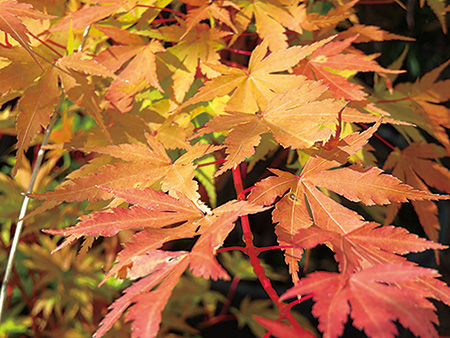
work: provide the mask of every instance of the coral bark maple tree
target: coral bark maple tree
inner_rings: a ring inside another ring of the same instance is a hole
[[[450,172],[438,160],[449,156],[450,144],[446,128],[450,128],[450,110],[444,105],[450,98],[447,80],[437,80],[449,60],[412,83],[396,83],[400,67],[384,67],[357,48],[360,43],[390,40],[412,41],[413,39],[357,23],[359,1],[298,1],[105,0],[101,1],[0,1],[0,30],[4,32],[0,42],[0,101],[4,110],[0,132],[17,136],[16,155],[0,190],[18,194],[29,176],[29,149],[39,144],[41,131],[49,126],[52,117],[59,119],[35,190],[29,197],[36,199],[26,221],[38,224],[29,230],[27,239],[45,236],[44,244],[56,254],[77,250],[76,241],[85,237],[79,256],[98,255],[103,247],[109,269],[99,287],[110,279],[130,280],[121,297],[112,302],[95,332],[97,338],[116,330],[122,316],[131,324],[131,337],[144,338],[180,333],[191,337],[199,332],[188,320],[207,307],[211,318],[198,326],[211,325],[225,317],[234,290],[225,301],[201,296],[180,305],[177,290],[202,280],[230,280],[233,289],[241,278],[232,268],[225,269],[220,256],[227,251],[239,251],[246,255],[254,278],[258,279],[277,312],[276,317],[259,313],[247,320],[254,333],[285,337],[313,337],[318,333],[296,314],[295,304],[313,298],[312,312],[324,337],[341,337],[345,323],[349,320],[369,337],[394,337],[398,331],[395,321],[421,338],[438,337],[438,319],[431,298],[450,306],[450,290],[436,270],[419,266],[402,255],[426,251],[447,249],[438,242],[439,225],[436,202],[449,199],[450,189]],[[409,144],[402,150],[382,141],[391,149],[382,169],[378,167],[369,142],[387,124]],[[290,289],[281,294],[275,290],[269,269],[258,255],[271,249],[283,252]],[[392,225],[401,203],[412,203],[428,239]],[[306,273],[310,250],[322,244],[334,253],[337,270]],[[275,235],[277,243],[268,247],[256,247],[250,223],[254,214],[266,215],[272,210],[265,230]],[[51,335],[50,311],[40,316],[42,306],[27,298],[33,318],[32,330]],[[247,188],[244,178],[263,162],[266,175]],[[442,1],[427,1],[446,32]],[[231,171],[235,198],[219,200]],[[242,231],[241,246],[225,246],[229,233]],[[363,82],[358,73],[375,72],[372,88]],[[49,220],[60,212],[63,216],[58,224]],[[83,315],[84,327],[96,326]],[[70,173],[61,163],[72,162]],[[172,301],[183,309],[173,312]],[[36,247],[23,251],[31,257]],[[237,321],[244,317],[234,308]]]

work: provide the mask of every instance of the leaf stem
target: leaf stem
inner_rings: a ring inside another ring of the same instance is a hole
[[[159,19],[154,20],[153,19],[152,24],[160,23],[164,23],[162,24],[169,22],[177,21],[177,19],[175,18],[161,18]]]
[[[316,294],[312,293],[308,295],[307,295],[288,304],[289,307],[292,307],[303,302],[313,298],[315,295]]]
[[[213,317],[208,320],[201,323],[200,323],[198,327],[201,329],[212,326],[218,323],[226,321],[236,321],[237,319],[236,315],[232,314],[228,314],[226,315],[221,315]]]
[[[60,48],[64,50],[66,50],[66,47],[50,39],[47,39],[46,42],[47,42],[54,45],[55,46]]]
[[[9,41],[8,39],[8,35],[5,31],[4,36],[5,34],[5,39],[4,39],[5,41],[5,45],[8,47],[6,48],[11,48],[12,46]]]
[[[31,33],[30,34],[31,36],[36,39],[49,49],[53,52],[60,58],[62,57],[62,54],[57,51],[52,47],[45,41],[41,40],[40,38],[35,35]]]
[[[258,253],[259,253],[271,250],[289,249],[293,248],[293,246],[291,245],[275,245],[277,246],[273,246],[263,247],[257,248]]]
[[[240,279],[238,276],[234,276],[233,278],[228,292],[226,301],[219,314],[219,316],[222,316],[226,314],[230,306],[238,285],[240,281]]]
[[[226,161],[225,159],[219,159],[221,160],[212,161],[214,162],[202,163],[197,165],[198,168],[211,165],[222,163]]]
[[[387,100],[380,100],[376,102],[376,104],[385,103],[392,103],[404,101],[409,100],[412,98],[408,96],[406,97],[397,99]]]
[[[23,201],[19,216],[19,220],[16,227],[14,236],[10,251],[0,292],[0,323],[4,314],[4,309],[6,298],[6,294],[11,277],[18,244],[22,230],[25,216],[27,211],[28,204],[30,199],[28,195],[31,194],[34,188],[35,182],[45,154],[44,146],[47,145],[50,136],[58,115],[57,112],[59,111],[64,99],[64,94],[61,94],[61,97],[50,122],[45,132],[45,135],[42,143],[35,163],[33,169],[29,185]]]
[[[246,253],[245,247],[233,246],[234,247],[229,247],[221,248],[216,251],[217,253],[231,251],[237,250],[242,252],[245,253]]]

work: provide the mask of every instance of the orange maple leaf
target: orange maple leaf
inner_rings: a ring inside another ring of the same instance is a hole
[[[345,107],[345,102],[323,97],[328,88],[317,82],[306,81],[298,88],[286,91],[276,95],[270,100],[260,114],[230,113],[226,115],[220,115],[209,121],[198,134],[202,134],[225,130],[230,131],[225,142],[227,155],[226,162],[216,174],[216,176],[221,174],[227,170],[234,168],[240,163],[254,154],[254,149],[259,143],[263,133],[271,132],[276,140],[284,147],[301,148],[311,147],[314,143],[327,140],[331,136],[332,130],[323,126],[336,122],[339,111]]]
[[[19,3],[15,0],[8,0],[0,3],[0,29],[11,36],[24,47],[36,63],[40,66],[38,61],[35,57],[29,46],[30,41],[28,35],[32,35],[30,32],[20,19],[19,17],[26,17],[37,20],[45,20],[54,18],[54,16],[48,15],[36,10],[29,4],[23,3]]]
[[[166,260],[166,264],[161,264],[155,267],[155,271],[148,276],[135,283],[124,291],[124,295],[115,301],[110,307],[110,311],[101,322],[100,327],[93,336],[96,337],[101,337],[108,331],[121,316],[125,310],[130,309],[125,318],[133,321],[132,327],[133,331],[133,338],[139,338],[154,337],[158,332],[161,319],[161,313],[167,302],[173,289],[178,282],[180,277],[187,267],[189,262],[189,258],[186,253],[180,252],[179,259]],[[152,291],[156,286],[157,288]]]
[[[46,209],[54,206],[64,201],[81,201],[85,200],[94,201],[111,198],[111,194],[105,190],[97,187],[115,188],[144,187],[162,179],[162,189],[174,197],[179,197],[179,194],[184,195],[196,203],[199,201],[198,184],[194,179],[196,165],[192,161],[220,148],[204,144],[197,143],[186,152],[173,162],[167,154],[162,144],[157,141],[153,136],[146,134],[148,147],[142,144],[125,144],[91,148],[82,148],[82,150],[94,152],[114,157],[118,159],[112,163],[97,167],[83,167],[73,175],[71,180],[64,182],[56,188],[54,192],[33,195],[33,197],[47,201],[42,207]],[[208,208],[203,204],[198,206],[207,213]],[[95,172],[88,171],[93,169]]]
[[[300,46],[292,47],[286,50],[274,52],[265,58],[267,51],[267,43],[264,42],[255,48],[249,60],[248,70],[243,70],[222,65],[208,64],[209,67],[222,75],[206,82],[200,89],[197,94],[180,106],[180,110],[192,104],[210,100],[217,97],[233,93],[227,103],[226,109],[229,111],[250,113],[251,114],[265,108],[269,100],[277,94],[290,89],[296,88],[304,83],[304,77],[285,74],[275,74],[285,71],[294,66],[302,59],[308,56],[315,50],[331,40],[330,38],[305,46]]]
[[[285,196],[276,205],[273,215],[273,220],[278,223],[275,229],[279,238],[280,245],[288,245],[289,236],[294,236],[299,229],[308,227],[313,224],[324,230],[335,232],[343,235],[355,230],[367,224],[359,214],[343,206],[316,188],[321,187],[335,192],[354,202],[361,202],[366,205],[381,204],[388,204],[392,202],[404,202],[408,200],[434,200],[447,197],[432,194],[428,192],[415,190],[391,175],[383,174],[381,170],[376,168],[364,169],[358,166],[337,168],[346,163],[347,159],[362,147],[368,140],[378,127],[379,123],[360,134],[351,134],[345,137],[331,150],[321,150],[318,156],[310,158],[304,167],[302,173],[298,176],[279,170],[271,169],[277,176],[268,178],[257,183],[248,198],[250,202],[262,205],[268,205],[273,203],[277,197]],[[298,265],[297,260],[299,252],[294,249],[287,249],[285,258],[290,267],[290,271],[295,281],[297,277]],[[289,235],[281,237],[281,232]]]
[[[156,54],[165,52],[165,49],[159,41],[153,40],[147,44],[139,35],[117,27],[99,26],[97,28],[103,32],[108,36],[125,45],[117,46],[111,46],[101,52],[93,59],[111,72],[116,72],[120,70],[119,75],[114,77],[114,80],[107,89],[106,97],[117,110],[122,113],[128,112],[132,109],[133,97],[139,92],[151,86],[163,92],[163,90],[159,82],[156,70]]]
[[[347,100],[360,101],[365,100],[366,95],[361,86],[350,81],[343,76],[330,71],[330,70],[339,71],[374,72],[381,74],[396,74],[404,71],[390,70],[382,67],[376,62],[364,56],[356,54],[343,54],[342,52],[351,46],[358,36],[356,35],[342,41],[337,41],[329,43],[316,50],[309,59],[302,62],[294,69],[294,74],[304,75],[311,79],[323,80],[329,86],[331,90],[337,98],[343,98]]]
[[[397,329],[393,321],[398,320],[400,324],[409,329],[414,335],[422,337],[438,337],[434,324],[438,323],[434,305],[421,294],[426,291],[420,284],[420,278],[430,278],[435,279],[438,275],[435,270],[418,267],[413,265],[393,264],[388,263],[371,267],[354,273],[343,275],[339,273],[325,272],[315,272],[304,278],[280,298],[284,299],[311,294],[315,303],[311,312],[319,319],[319,328],[327,337],[336,338],[342,335],[349,313],[355,327],[364,331],[369,337],[384,338],[394,338],[397,333]],[[401,283],[413,283],[416,289],[400,287]],[[442,292],[449,293],[449,287],[440,285]]]
[[[92,116],[107,137],[111,138],[101,115],[100,99],[87,79],[78,73],[108,77],[116,76],[94,60],[86,59],[84,53],[75,53],[58,59],[54,65],[45,65],[43,75],[38,69],[28,62],[12,64],[0,70],[0,74],[5,76],[4,84],[8,81],[12,86],[5,93],[25,87],[22,96],[19,101],[20,113],[18,114],[16,127],[18,139],[17,163],[13,171],[15,173],[31,141],[42,129],[47,127],[56,108],[63,98],[60,83],[64,92],[72,102],[85,109],[88,114]]]
[[[192,6],[196,6],[197,8],[188,10],[186,17],[186,28],[184,34],[180,37],[180,41],[196,26],[203,20],[209,19],[213,18],[224,23],[233,30],[234,33],[238,33],[236,28],[233,23],[231,19],[230,14],[224,7],[231,7],[236,10],[240,10],[238,6],[232,2],[227,0],[221,0],[212,2],[205,0],[181,0],[186,4]]]
[[[299,4],[299,2],[287,2],[280,0],[254,0],[256,1],[243,0],[238,3],[242,7],[240,11],[236,13],[236,26],[240,34],[247,29],[253,18],[256,26],[256,31],[261,38],[267,43],[269,48],[272,52],[289,48],[286,33],[286,29],[302,34],[304,29],[311,31],[326,27],[332,27],[344,20],[351,14],[349,10],[358,2],[355,0],[331,10],[325,15],[320,15],[316,13],[307,13],[307,8],[305,4]]]
[[[181,39],[186,30],[186,23],[181,21],[180,25],[172,25],[158,29],[158,34],[152,35],[156,38],[161,38],[166,41],[170,41],[177,44],[166,49],[166,53],[161,55],[161,59],[172,72],[171,79],[173,81],[172,86],[174,94],[175,102],[179,103],[183,102],[184,97],[191,87],[195,79],[198,69],[208,78],[213,78],[221,74],[207,66],[211,64],[219,65],[220,56],[218,51],[226,46],[226,44],[223,38],[231,34],[215,27],[211,27],[206,24],[198,24]]]
[[[414,83],[401,83],[395,86],[393,94],[387,93],[381,93],[381,100],[375,103],[385,110],[389,112],[394,119],[410,122],[418,126],[435,138],[450,152],[450,142],[445,128],[450,128],[450,109],[441,103],[447,102],[450,98],[450,92],[448,88],[450,80],[445,80],[437,81],[440,74],[450,64],[450,60],[424,75]],[[411,140],[416,141],[423,139],[414,127],[406,129],[399,129],[401,133],[408,136]]]
[[[104,5],[86,7],[70,13],[60,21],[50,28],[50,32],[69,31],[71,24],[73,30],[86,29],[90,25],[98,21],[102,20],[115,13],[121,13],[130,11],[136,5],[136,1],[122,0],[113,0],[107,2],[110,4]]]
[[[372,41],[387,41],[392,40],[413,41],[416,39],[391,33],[383,30],[379,27],[375,26],[371,26],[358,24],[359,25],[354,25],[346,30],[339,33],[338,38],[342,40],[356,36],[357,36],[353,43],[366,43]]]
[[[22,97],[19,102],[21,110],[18,116],[16,125],[18,142],[18,148],[16,157],[17,161],[13,171],[13,176],[17,172],[18,166],[22,161],[23,158],[32,138],[34,138],[43,128],[47,127],[50,122],[51,117],[55,112],[55,106],[58,103],[61,91],[58,85],[57,71],[53,68],[46,72],[39,80],[29,86],[24,92]]]
[[[212,279],[229,279],[228,275],[215,259],[216,251],[223,243],[228,234],[234,227],[234,223],[240,216],[263,211],[264,207],[253,205],[245,201],[231,201],[206,214],[191,201],[185,197],[177,199],[149,188],[143,190],[133,189],[116,189],[102,188],[134,205],[129,209],[115,208],[80,218],[81,222],[77,226],[59,230],[45,230],[49,234],[69,236],[64,243],[54,250],[59,250],[82,236],[98,235],[103,236],[112,236],[124,229],[146,229],[136,234],[126,245],[126,248],[118,255],[117,264],[108,274],[105,279],[124,270],[127,277],[133,279],[145,277],[126,290],[124,295],[112,304],[110,313],[105,317],[96,335],[102,336],[132,303],[126,318],[133,321],[133,337],[152,337],[156,335],[161,317],[161,312],[167,301],[181,274],[189,265],[194,275]],[[179,251],[171,252],[156,250],[166,242],[181,238],[188,238],[197,235],[201,236],[190,252]],[[177,231],[168,231],[167,226],[177,227]],[[149,291],[161,282],[157,290]],[[149,233],[149,229],[156,230]],[[136,314],[141,311],[140,317]],[[142,316],[142,310],[146,315]],[[157,300],[152,301],[155,296]]]
[[[442,249],[447,248],[440,244],[421,238],[414,234],[409,233],[406,229],[400,227],[388,226],[380,227],[380,224],[373,222],[368,222],[360,227],[345,234],[340,234],[336,232],[322,229],[313,226],[308,228],[299,229],[295,235],[289,242],[296,248],[302,249],[313,248],[319,244],[327,244],[335,253],[335,257],[339,264],[339,269],[345,273],[357,271],[379,264],[386,263],[413,264],[397,254],[403,255],[412,252],[421,252],[430,249]],[[281,237],[288,238],[287,234],[281,233]]]
[[[391,173],[406,183],[414,187],[423,191],[429,191],[428,185],[450,194],[450,171],[434,160],[448,155],[445,149],[435,144],[420,142],[416,142],[401,150],[397,148],[389,154],[383,168],[386,170],[393,169]],[[430,201],[412,201],[412,204],[419,218],[420,223],[428,237],[434,241],[438,240],[439,221],[437,217],[438,210],[436,204]],[[400,207],[397,203],[388,206],[385,222],[386,225],[393,221]]]

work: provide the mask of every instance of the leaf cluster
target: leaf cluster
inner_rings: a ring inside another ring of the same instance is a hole
[[[42,140],[40,134],[56,120],[44,164],[40,167],[20,251],[14,283],[18,287],[8,318],[18,317],[19,331],[51,336],[75,336],[95,331],[95,337],[120,335],[130,328],[132,338],[163,336],[196,336],[203,328],[231,318],[260,336],[292,337],[317,335],[316,329],[292,307],[310,297],[315,302],[311,312],[319,321],[318,329],[327,337],[342,337],[347,320],[370,337],[394,337],[397,333],[396,321],[419,337],[437,337],[438,318],[431,298],[450,305],[450,290],[436,270],[418,266],[404,256],[411,253],[446,249],[439,241],[438,201],[450,199],[450,172],[441,161],[450,154],[448,93],[449,80],[439,79],[450,59],[412,83],[396,82],[405,53],[388,68],[376,62],[377,55],[366,54],[357,47],[366,42],[394,40],[409,42],[415,39],[359,23],[357,14],[364,1],[306,1],[257,0],[227,1],[181,0],[28,1],[0,0],[0,75],[1,133],[16,136],[15,157],[0,176],[1,214],[7,227],[2,232],[3,253],[10,244],[10,234],[20,209],[20,193],[27,190],[31,175],[30,154]],[[231,303],[238,284],[245,279],[258,279],[270,300],[243,299],[239,307]],[[310,250],[323,245],[333,252],[337,270],[308,272]],[[411,202],[426,239],[393,224],[401,204]],[[271,232],[276,241],[267,247],[255,246],[251,215],[266,216],[265,232]],[[287,269],[274,271],[258,255],[275,250],[282,255]],[[378,136],[389,153],[380,165],[368,141]],[[427,1],[445,32],[445,2]],[[406,142],[401,150],[380,136],[380,130],[391,130]],[[211,289],[212,281],[231,280],[227,298]],[[273,282],[280,279],[290,283],[287,292],[277,292]],[[230,233],[240,233],[244,240],[229,246]],[[374,73],[373,86],[364,82],[361,74]],[[22,295],[30,317],[20,317],[25,310],[16,299]],[[120,297],[111,302],[122,284],[127,286]],[[4,325],[0,328],[9,334],[15,330]],[[244,178],[258,176],[250,185]]]

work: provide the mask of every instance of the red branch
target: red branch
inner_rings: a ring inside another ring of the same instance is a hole
[[[198,327],[201,329],[207,327],[212,326],[218,323],[226,321],[235,321],[236,319],[236,315],[232,314],[227,314],[229,315],[220,315],[213,317],[208,320],[201,323],[200,323]]]
[[[240,279],[238,276],[234,276],[233,278],[228,292],[226,301],[222,309],[219,314],[219,316],[222,316],[226,314],[231,304],[231,302],[233,298],[238,285],[240,281]]]
[[[288,320],[291,325],[300,332],[304,331],[303,329],[290,312],[290,307],[286,304],[280,301],[279,297],[265,273],[264,267],[262,266],[258,256],[259,253],[253,242],[253,235],[250,228],[249,220],[247,215],[240,216],[243,233],[243,237],[246,247],[246,253],[249,257],[254,272],[268,296],[269,296],[276,306],[283,317]],[[245,200],[245,194],[242,194],[244,190],[240,170],[240,165],[232,170],[235,190],[239,200]]]
[[[50,39],[47,39],[46,42],[47,42],[54,45],[55,46],[60,48],[64,50],[66,50],[66,47]]]
[[[4,33],[5,37],[5,44],[7,48],[13,47],[12,46],[9,42],[8,38],[8,34],[6,32]]]
[[[178,20],[175,18],[165,18],[167,19],[161,18],[163,19],[157,19],[152,21],[152,25],[154,23],[161,23],[166,24],[164,23],[176,21]]]
[[[257,248],[258,252],[259,253],[267,251],[272,250],[289,249],[294,247],[291,245],[284,245],[282,246],[278,245],[276,246],[271,246],[267,247]]]
[[[246,253],[245,247],[244,247],[232,246],[234,247],[229,247],[221,248],[216,251],[217,253],[231,251],[237,250],[242,252],[245,253]]]
[[[376,102],[376,104],[385,103],[392,103],[404,101],[409,100],[412,98],[408,96],[408,97],[401,98],[397,99],[387,100],[380,100]]]

